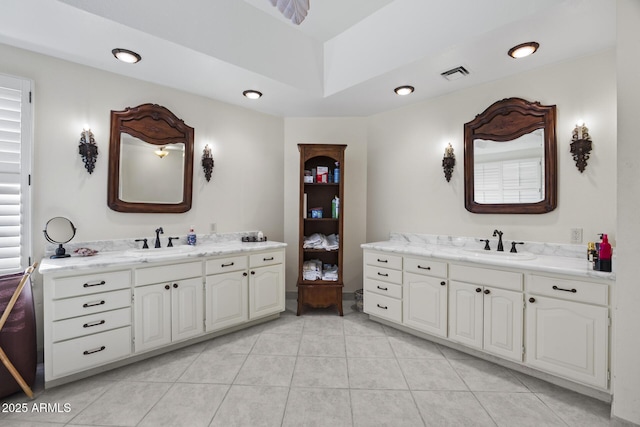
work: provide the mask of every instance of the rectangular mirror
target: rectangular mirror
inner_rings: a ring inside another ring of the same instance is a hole
[[[464,124],[464,163],[465,185],[465,206],[468,211],[475,213],[534,214],[550,212],[555,209],[557,202],[557,154],[555,130],[556,114],[555,105],[544,106],[537,102],[529,102],[520,98],[508,98],[495,102],[473,120]]]
[[[541,202],[544,198],[545,191],[544,186],[544,130],[539,129],[507,142],[479,139],[474,139],[474,200],[480,204],[512,203],[516,204]]]
[[[121,212],[158,213],[180,213],[188,211],[191,207],[192,192],[194,131],[166,108],[155,104],[144,104],[137,107],[111,112],[111,132],[109,158],[108,204],[111,209]]]

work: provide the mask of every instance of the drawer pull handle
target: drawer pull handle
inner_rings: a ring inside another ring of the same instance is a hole
[[[417,269],[431,270],[431,267],[430,266],[424,267],[420,265],[416,266],[419,268]]]
[[[379,286],[378,284],[377,287],[377,288],[384,291],[388,291],[388,288]]]
[[[100,352],[105,350],[107,348],[104,346],[99,347],[101,348],[90,350],[85,350],[83,353],[83,355],[89,355]]]
[[[82,326],[85,328],[93,327],[102,325],[106,323],[105,319],[100,321],[98,321],[90,323],[86,323]]]
[[[388,308],[387,306],[383,306],[379,304],[377,304],[377,307],[383,309],[387,310]]]
[[[388,260],[384,259],[377,259],[377,262],[386,263],[388,263]]]
[[[384,277],[388,277],[390,275],[386,273],[382,273],[378,272],[377,275]]]
[[[104,280],[99,282],[93,283],[86,283],[82,286],[85,288],[87,288],[97,286],[105,285],[107,283]]]
[[[555,290],[564,291],[566,292],[577,293],[577,290],[575,288],[569,289],[559,288],[558,286],[554,285],[552,288]]]
[[[225,264],[226,263],[221,264],[221,266],[222,268],[229,267],[234,265],[234,262],[232,262]]]
[[[83,308],[88,308],[96,306],[103,305],[107,302],[103,300],[100,301],[95,303],[87,303],[83,304]]]
[[[271,257],[267,258],[263,258],[263,261],[273,261],[274,259],[274,257]]]

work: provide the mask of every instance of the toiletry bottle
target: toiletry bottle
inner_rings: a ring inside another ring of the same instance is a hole
[[[600,247],[598,256],[599,260],[599,271],[608,272],[612,272],[612,249],[610,244],[608,241],[608,234],[602,234],[602,242],[600,243]]]
[[[339,183],[340,181],[340,175],[339,162],[335,162],[334,176],[333,181],[335,183]]]
[[[595,251],[596,251],[594,242],[588,242],[587,247],[587,258],[590,263],[592,268],[593,268],[594,258]]]
[[[187,244],[190,245],[195,246],[196,244],[196,235],[194,231],[194,227],[192,226],[189,231],[187,235]]]
[[[339,199],[336,195],[332,201],[332,218],[337,219],[339,215]]]

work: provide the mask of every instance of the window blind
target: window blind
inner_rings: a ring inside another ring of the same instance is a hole
[[[30,131],[30,105],[29,101],[30,85],[29,81],[13,77],[0,75],[0,274],[17,272],[25,269],[29,263],[30,249],[29,215],[30,208],[29,185],[31,132]]]

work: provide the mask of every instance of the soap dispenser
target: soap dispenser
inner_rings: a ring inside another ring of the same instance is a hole
[[[196,244],[196,234],[194,230],[194,226],[191,226],[191,227],[187,235],[187,244],[190,245],[195,246]]]
[[[599,271],[608,272],[612,272],[612,249],[610,244],[608,240],[608,234],[601,234],[602,241],[599,246],[598,260],[599,262]]]

